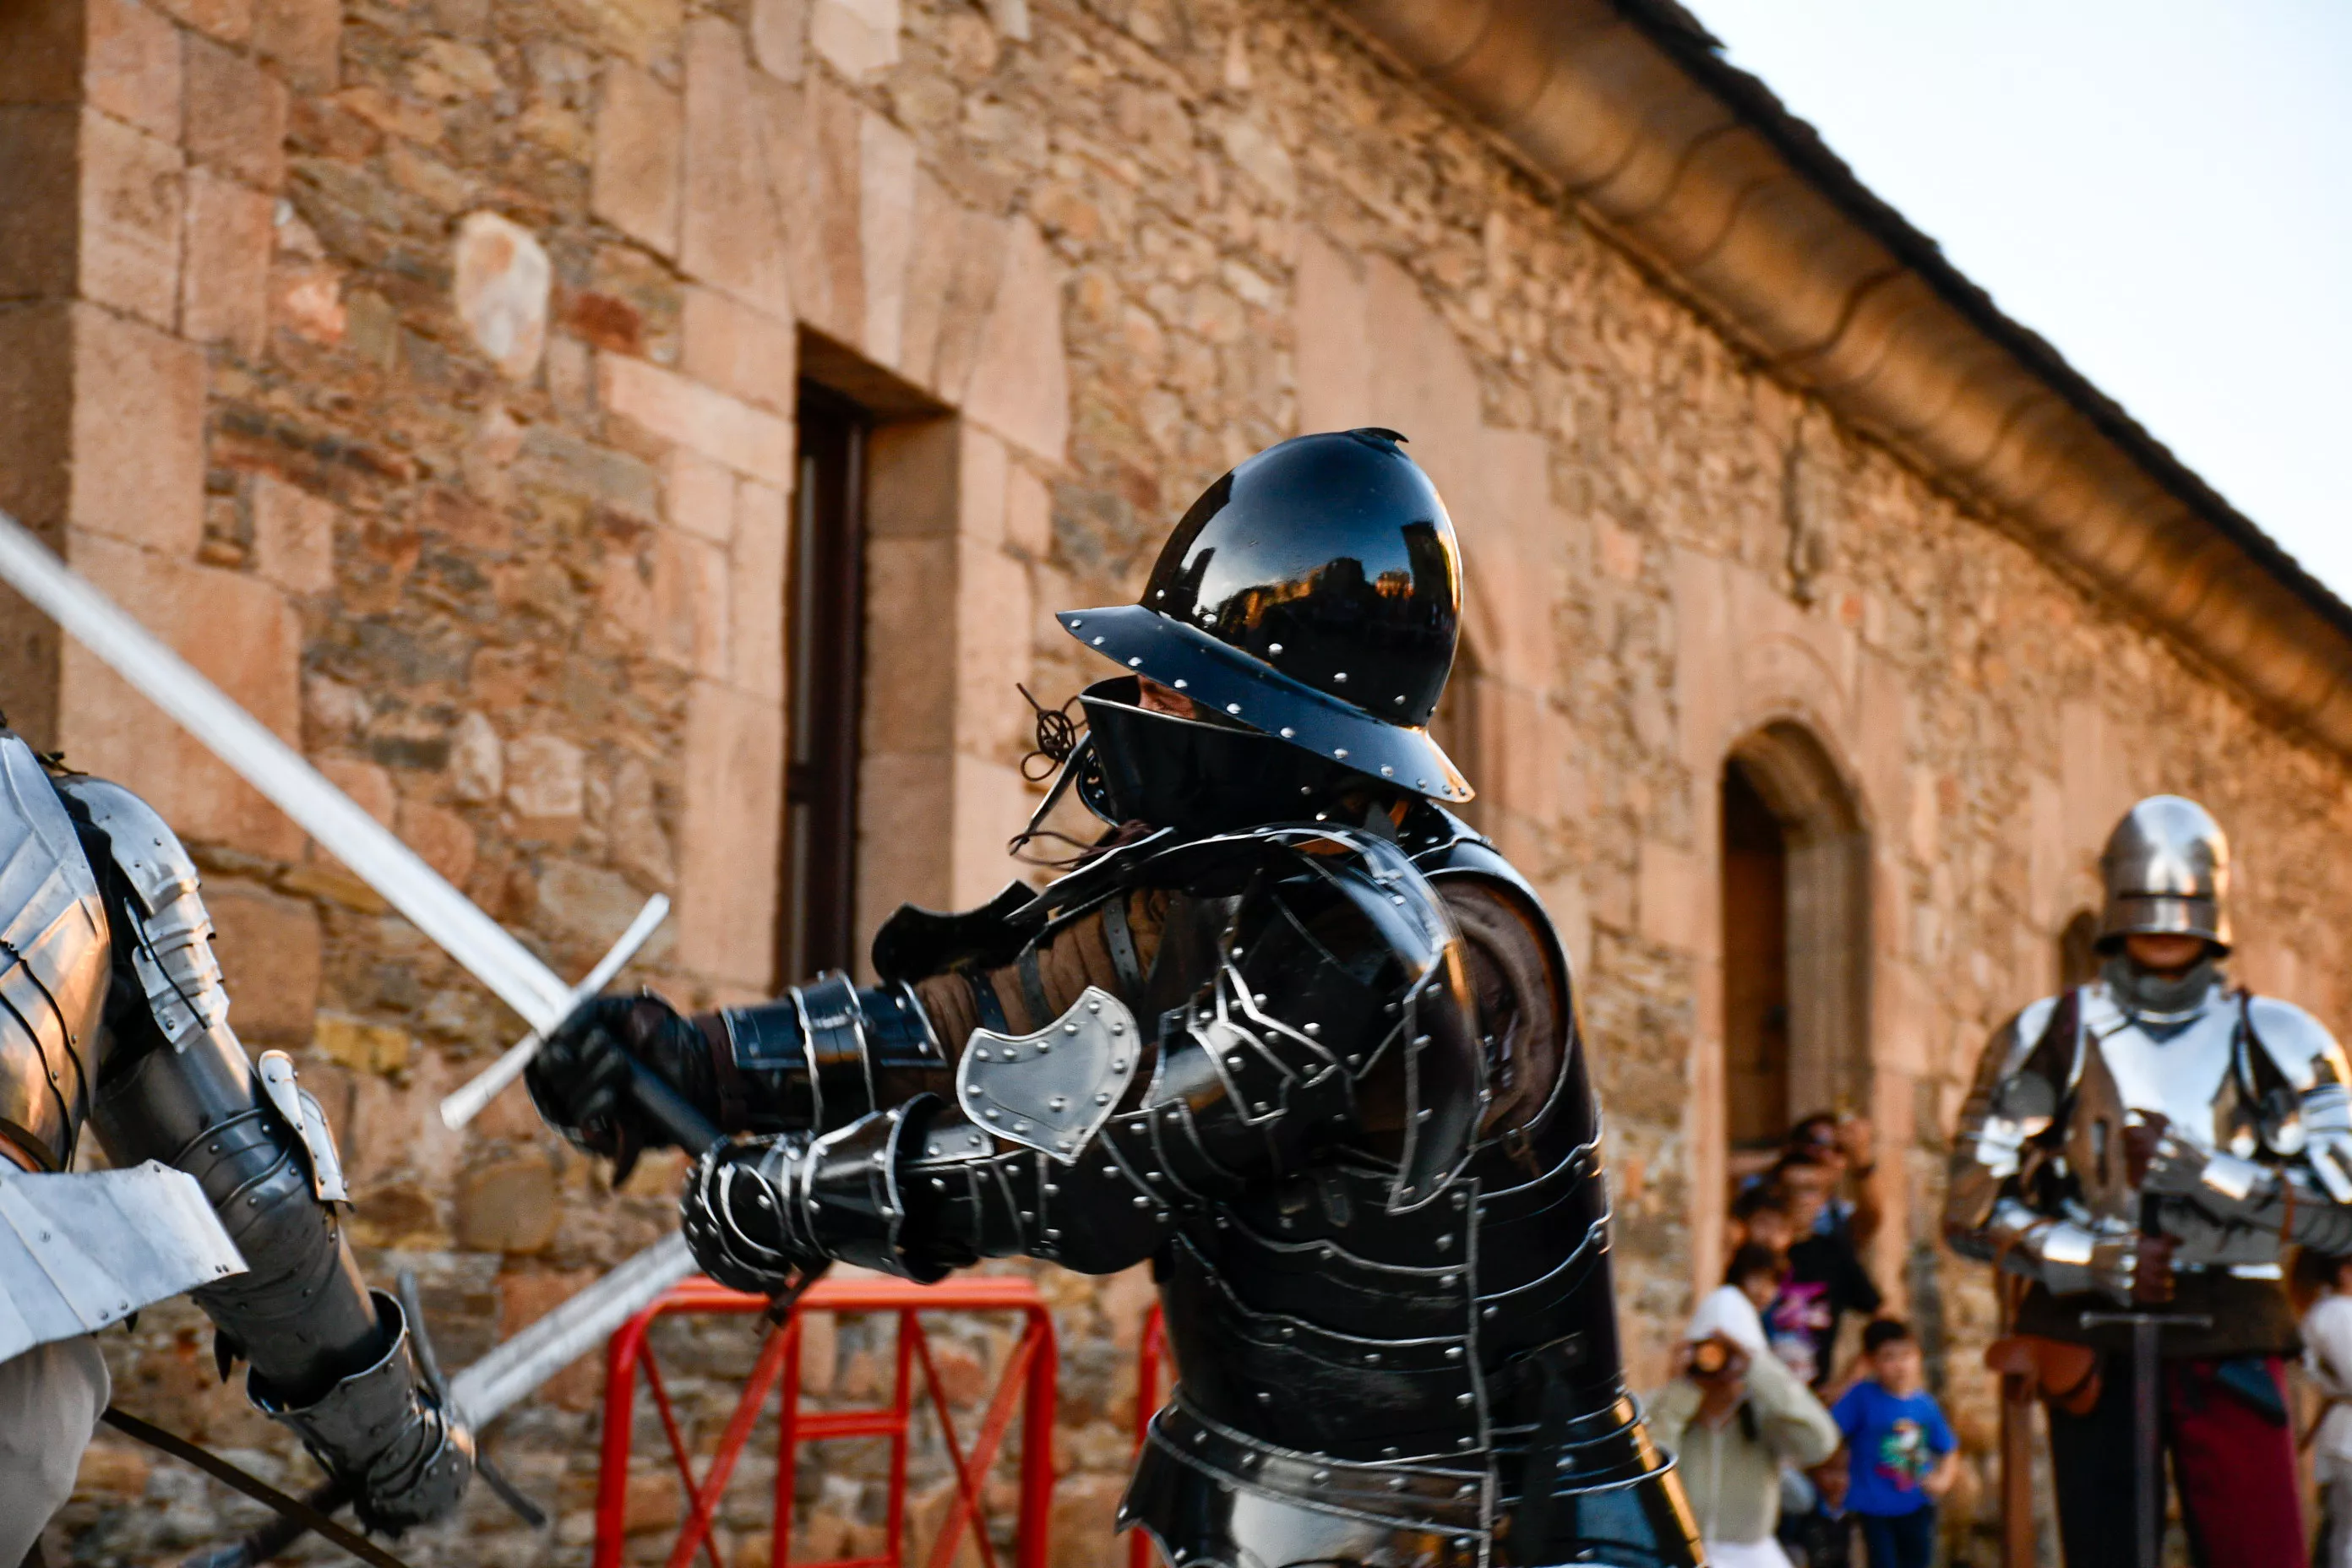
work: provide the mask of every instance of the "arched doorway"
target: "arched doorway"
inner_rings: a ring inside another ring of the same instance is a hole
[[[1820,743],[1801,726],[1783,721],[1763,727],[1733,747],[1720,779],[1726,1131],[1736,1165],[1750,1163],[1778,1142],[1795,1117],[1818,1110],[1866,1113],[1870,1105],[1868,838],[1850,792]]]

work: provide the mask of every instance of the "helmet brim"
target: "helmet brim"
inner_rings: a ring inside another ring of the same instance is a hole
[[[1390,723],[1351,704],[1339,700],[1201,631],[1142,605],[1124,605],[1058,613],[1056,619],[1072,637],[1121,666],[1178,690],[1216,711],[1322,758],[1335,761],[1400,790],[1458,805],[1475,795],[1467,780],[1424,728]]]

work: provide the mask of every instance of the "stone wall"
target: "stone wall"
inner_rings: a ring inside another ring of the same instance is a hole
[[[1373,422],[1402,429],[1447,496],[1465,544],[1481,819],[1536,881],[1570,940],[1612,1138],[1622,1306],[1644,1384],[1720,1247],[1717,782],[1729,750],[1774,722],[1811,733],[1867,833],[1872,1100],[1889,1148],[1879,1274],[1938,1330],[1949,1395],[1972,1447],[1990,1446],[1990,1395],[1973,1369],[1993,1310],[1984,1278],[1933,1248],[1943,1139],[1984,1033],[2051,981],[2057,931],[2092,895],[2095,847],[2129,799],[2161,786],[2206,799],[2238,839],[2248,976],[2333,1016],[2342,898],[2325,870],[2348,812],[2343,761],[2300,744],[2011,540],[1758,370],[1625,254],[1303,0],[36,0],[0,14],[0,502],[36,526],[560,969],[582,972],[655,890],[679,908],[632,975],[693,1005],[753,995],[771,983],[784,713],[781,617],[796,381],[804,371],[876,406],[860,906],[979,900],[1013,871],[1001,847],[1028,809],[1019,680],[1053,701],[1092,674],[1047,612],[1130,595],[1172,516],[1233,460],[1296,430]],[[293,1049],[345,1138],[370,1268],[416,1268],[448,1362],[462,1363],[663,1229],[676,1165],[645,1171],[617,1197],[510,1093],[464,1137],[442,1131],[433,1103],[507,1043],[513,1021],[299,833],[18,605],[0,619],[9,713],[32,735],[149,794],[199,847],[245,1037]],[[1058,1562],[1104,1562],[1147,1282],[1045,1274],[1066,1355]],[[584,1363],[489,1437],[491,1451],[562,1518],[534,1539],[478,1489],[462,1521],[403,1547],[418,1564],[583,1559],[600,1372]],[[174,1304],[110,1342],[122,1402],[293,1481],[305,1465],[215,1377],[199,1318]],[[101,1443],[59,1540],[77,1561],[153,1561],[254,1516],[173,1467]],[[870,1546],[878,1503],[867,1456],[803,1489],[813,1540]],[[853,1324],[811,1363],[818,1392],[867,1392],[880,1347]],[[712,1396],[749,1352],[716,1331],[677,1350]],[[955,1333],[977,1389],[1006,1342],[979,1321]],[[651,1478],[634,1490],[648,1527],[677,1506]]]

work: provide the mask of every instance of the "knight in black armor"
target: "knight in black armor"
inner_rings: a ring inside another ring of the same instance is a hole
[[[2228,840],[2203,807],[2177,795],[2141,800],[2115,828],[2101,861],[2106,886],[2097,979],[2026,1006],[1989,1041],[1954,1143],[1945,1223],[1956,1250],[1991,1262],[2022,1284],[2011,1341],[2041,1370],[2062,1538],[2069,1568],[2150,1562],[2161,1518],[2136,1518],[2131,1331],[2104,1320],[2124,1308],[2160,1318],[2161,1430],[2197,1562],[2283,1568],[2309,1560],[2298,1514],[2297,1461],[2281,1359],[2299,1342],[2281,1282],[2282,1247],[2295,1242],[2337,1257],[2352,1252],[2352,1110],[2345,1055],[2325,1027],[2298,1006],[2232,984],[2222,966],[2231,948]]]
[[[17,1563],[67,1494],[109,1385],[93,1334],[184,1289],[215,1322],[220,1367],[248,1362],[247,1392],[257,1407],[292,1429],[353,1500],[364,1526],[393,1532],[449,1514],[462,1499],[473,1469],[471,1436],[446,1417],[416,1377],[399,1302],[364,1284],[340,1224],[344,1176],[325,1117],[281,1051],[249,1059],[234,1032],[193,860],[162,816],[121,785],[50,766],[14,732],[0,728],[0,1563]],[[77,1169],[77,1152],[91,1133],[110,1169]]]
[[[1461,570],[1448,513],[1391,432],[1369,429],[1295,438],[1245,461],[1199,499],[1165,545],[1139,604],[1062,614],[1065,629],[1124,669],[1081,694],[1087,725],[1038,816],[1072,791],[1110,827],[1082,862],[1038,893],[1015,883],[983,909],[950,916],[904,907],[877,934],[874,985],[828,974],[771,1004],[684,1018],[653,996],[603,1000],[549,1044],[530,1076],[541,1111],[588,1149],[623,1160],[657,1136],[620,1091],[634,1056],[738,1135],[700,1154],[681,1201],[685,1233],[705,1269],[733,1287],[775,1294],[835,1258],[924,1281],[986,1258],[1024,1254],[1097,1274],[1152,1261],[1181,1374],[1122,1507],[1173,1563],[1189,1565],[1690,1564],[1697,1556],[1690,1511],[1622,1386],[1598,1115],[1578,1041],[1567,960],[1528,882],[1445,807],[1471,790],[1426,730],[1456,651]]]

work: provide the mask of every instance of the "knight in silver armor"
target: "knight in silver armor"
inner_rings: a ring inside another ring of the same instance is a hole
[[[2030,1005],[1990,1038],[1963,1110],[1952,1157],[1945,1223],[1951,1246],[2022,1282],[2014,1327],[2028,1347],[2085,1346],[2090,1370],[2046,1388],[2063,1536],[2069,1565],[2139,1563],[2139,1533],[2158,1525],[2133,1518],[2127,1344],[2116,1326],[2084,1326],[2085,1311],[2122,1308],[2164,1313],[2165,1427],[2184,1511],[2202,1561],[2257,1564],[2299,1561],[2294,1463],[2280,1362],[2298,1342],[2282,1285],[2281,1249],[2290,1243],[2352,1252],[2352,1114],[2345,1055],[2326,1029],[2296,1005],[2235,987],[2221,968],[2231,948],[2227,837],[2204,808],[2180,796],[2156,795],[2135,805],[2112,833],[2103,858],[2102,971],[2094,982]],[[2074,1369],[2086,1358],[2061,1351],[2038,1359]]]
[[[1305,436],[1252,458],[1209,489],[1177,527],[1137,604],[1065,613],[1064,628],[1123,669],[1082,695],[1088,725],[1047,802],[1075,792],[1108,830],[1068,874],[959,915],[903,909],[876,936],[873,985],[827,975],[771,1004],[684,1018],[654,996],[604,1000],[548,1042],[528,1079],[544,1115],[588,1149],[623,1160],[657,1136],[621,1092],[635,1058],[740,1137],[701,1152],[680,1205],[688,1244],[713,1277],[772,1295],[835,1258],[922,1280],[987,1258],[1025,1254],[1094,1274],[1152,1261],[1182,1382],[1154,1424],[1121,1514],[1185,1568],[1457,1568],[1590,1563],[1654,1568],[1696,1561],[1692,1515],[1623,1386],[1612,1288],[1600,1120],[1578,1040],[1566,956],[1533,890],[1492,847],[1444,808],[1470,791],[1425,730],[1455,653],[1461,570],[1444,507],[1390,431]]]
[[[121,786],[48,766],[20,736],[0,728],[0,1406],[31,1423],[0,1440],[0,1563],[16,1563],[61,1502],[108,1387],[92,1336],[151,1304],[185,1290],[215,1322],[220,1367],[248,1362],[247,1392],[257,1406],[289,1427],[350,1494],[363,1525],[394,1532],[453,1511],[472,1474],[471,1436],[445,1416],[415,1375],[400,1305],[362,1279],[337,1214],[348,1194],[328,1121],[281,1051],[251,1060],[236,1037],[193,860],[160,815]],[[91,1135],[109,1169],[76,1158]]]

